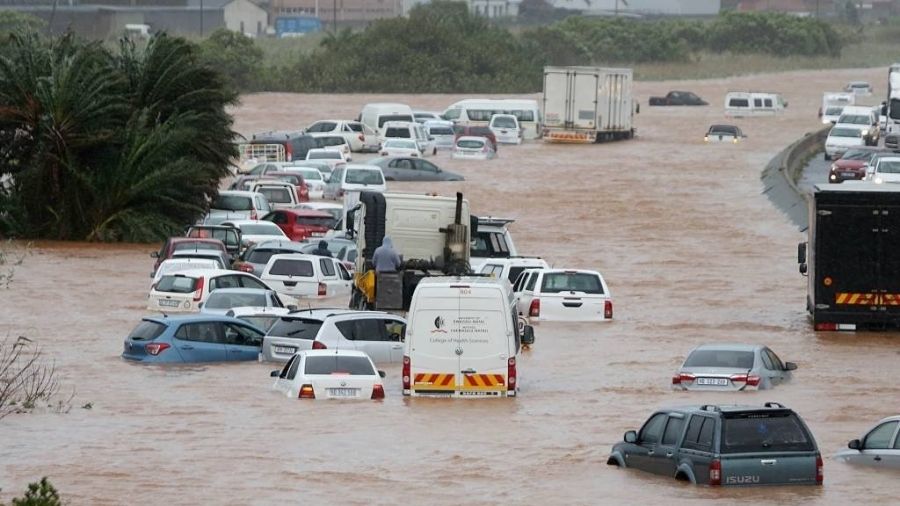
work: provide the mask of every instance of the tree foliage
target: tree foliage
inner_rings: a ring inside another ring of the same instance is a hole
[[[197,46],[182,39],[163,35],[154,37],[144,49],[124,40],[116,53],[96,43],[84,42],[70,35],[48,41],[33,34],[14,35],[0,57],[0,138],[9,141],[0,148],[0,173],[10,177],[0,191],[0,234],[62,239],[152,241],[173,233],[202,214],[236,152],[232,120],[224,108],[236,100],[220,74],[201,62]]]

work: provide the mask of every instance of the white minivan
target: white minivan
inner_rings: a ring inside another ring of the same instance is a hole
[[[350,164],[335,168],[331,175],[323,193],[323,198],[334,200],[340,199],[350,191],[371,191],[384,192],[386,188],[384,176],[380,167],[373,165]]]
[[[534,340],[533,328],[525,326],[520,336],[515,304],[508,282],[481,277],[434,277],[421,279],[413,294],[408,316],[402,371],[403,394],[413,396],[477,397],[511,397],[516,395],[518,389],[517,358],[521,345],[531,345]]]
[[[733,117],[755,116],[762,115],[772,115],[780,113],[787,107],[787,103],[780,94],[768,92],[727,92],[725,99],[725,115]]]
[[[379,135],[383,135],[383,127],[386,122],[392,121],[415,122],[414,114],[411,108],[406,104],[394,103],[369,103],[364,106],[359,117],[359,121],[372,129]]]
[[[599,272],[588,270],[562,269],[525,270],[523,276],[528,276],[527,282],[516,281],[515,285],[519,291],[515,293],[518,314],[527,316],[530,322],[546,321],[600,322],[613,320],[613,306],[612,297],[605,281]]]

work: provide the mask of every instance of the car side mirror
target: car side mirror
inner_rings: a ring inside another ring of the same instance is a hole
[[[792,362],[785,362],[784,367],[785,365],[785,370],[790,371],[797,370],[798,367],[796,363]]]
[[[636,443],[637,441],[637,435],[636,431],[632,430],[628,430],[624,435],[624,441],[628,443]]]
[[[386,375],[385,371],[382,370],[378,370],[378,374],[381,379],[382,377],[382,379],[386,377]]]
[[[855,439],[848,442],[848,448],[856,450],[861,450],[862,448],[862,444],[860,440],[859,439]]]
[[[291,305],[287,305],[286,308],[287,309],[290,311],[296,311],[298,308],[298,306],[293,304],[289,304]]]
[[[280,375],[280,371],[278,370],[272,370],[270,373],[270,377],[279,377]]]
[[[526,345],[530,345],[534,344],[535,339],[534,330],[531,325],[525,325],[523,329],[522,337],[521,342]]]
[[[155,251],[150,253],[150,257],[155,258],[159,258],[159,252]]]
[[[807,256],[807,242],[798,243],[797,253],[798,263],[801,264],[805,264]]]

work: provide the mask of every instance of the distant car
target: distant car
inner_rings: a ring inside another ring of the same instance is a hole
[[[202,306],[201,313],[216,314],[226,315],[231,309],[237,307],[248,307],[246,306],[273,308],[284,308],[285,305],[275,291],[255,288],[224,288],[212,291]]]
[[[272,181],[256,181],[251,186],[251,191],[259,193],[265,196],[272,210],[273,209],[288,209],[296,206],[302,201],[303,193],[297,189],[296,185],[290,182],[278,180]],[[308,201],[308,192],[305,199]]]
[[[310,399],[383,399],[385,395],[382,380],[384,373],[377,370],[369,357],[363,352],[348,350],[310,350],[299,353],[290,359],[281,371],[276,370],[271,372],[271,376],[276,378],[273,389],[291,398]]]
[[[314,160],[328,163],[333,168],[339,164],[343,164],[347,161],[342,152],[338,150],[319,148],[311,149],[307,154],[306,160]]]
[[[434,139],[435,148],[439,150],[450,149],[454,148],[456,135],[453,129],[453,123],[449,121],[437,120],[433,121],[427,121],[423,124],[428,135]]]
[[[693,92],[685,91],[670,91],[665,97],[649,97],[649,106],[704,106],[709,104]]]
[[[340,163],[334,164],[328,161],[322,160],[304,160],[295,162],[291,167],[302,167],[315,168],[319,170],[323,177],[325,182],[327,183],[334,168],[346,165],[345,163]],[[376,149],[372,152],[377,152],[377,146]]]
[[[398,156],[400,157],[385,157],[369,160],[368,163],[380,167],[387,181],[463,181],[464,177],[454,172],[446,171],[429,161],[418,158],[406,157]]]
[[[270,222],[279,228],[287,238],[293,241],[301,241],[316,235],[323,235],[334,226],[335,220],[332,214],[322,211],[294,208],[274,211],[263,217],[261,221]]]
[[[512,257],[506,258],[488,259],[481,267],[479,273],[500,279],[505,279],[511,283],[514,283],[522,272],[528,269],[545,269],[550,267],[546,261],[537,257]]]
[[[307,187],[308,195],[308,199],[300,199],[300,203],[307,202],[311,199],[321,199],[326,182],[325,177],[320,170],[314,167],[294,166],[285,166],[283,172],[290,174],[297,174],[301,176]]]
[[[857,127],[853,125],[846,125],[838,123],[832,127],[825,141],[824,160],[830,160],[839,158],[849,149],[864,146],[865,142],[862,131]]]
[[[217,250],[223,253],[226,257],[230,256],[224,243],[220,239],[206,238],[180,237],[175,236],[167,239],[158,252],[153,252],[149,255],[156,260],[151,275],[152,277],[156,270],[163,261],[172,258],[174,251],[195,250]]]
[[[187,228],[185,232],[185,237],[193,238],[212,239],[216,239],[222,241],[228,253],[233,256],[237,256],[240,252],[241,248],[241,243],[240,230],[234,228],[215,225],[192,225]]]
[[[319,242],[323,240],[327,243],[327,248],[334,258],[344,248],[348,246],[355,246],[357,244],[351,240],[343,238],[311,238],[302,244],[301,252],[311,254],[318,246]]]
[[[516,116],[509,114],[495,114],[491,117],[489,128],[499,143],[514,144],[521,144],[523,133]]]
[[[180,250],[173,252],[171,260],[200,260],[211,261],[218,265],[220,269],[228,269],[232,262],[232,257],[222,251],[209,249],[192,249],[188,250]]]
[[[543,269],[536,271],[533,279],[517,295],[517,307],[519,314],[526,315],[530,321],[589,321],[600,322],[613,320],[613,303],[611,294],[601,274],[597,271],[568,269]]]
[[[353,152],[372,152],[378,149],[378,144],[377,133],[367,126],[357,121],[333,120],[321,120],[310,125],[305,131],[309,134],[320,134],[325,133],[337,135],[341,135],[347,142]]]
[[[851,81],[846,85],[844,89],[845,91],[854,93],[856,95],[870,95],[874,92],[871,84],[865,81]]]
[[[288,239],[284,232],[276,224],[263,220],[236,220],[223,222],[221,223],[226,226],[232,226],[241,230],[242,238],[242,245],[245,247],[255,243],[267,240],[280,239]]]
[[[877,468],[900,470],[900,424],[900,416],[891,416],[881,420],[861,438],[852,440],[848,444],[848,449],[842,451],[835,455],[836,459],[850,464],[861,465]]]
[[[855,128],[859,129],[866,145],[873,146],[877,146],[881,137],[879,114],[872,108],[867,106],[845,106],[840,117],[834,127],[840,126],[843,128]]]
[[[312,309],[295,311],[283,317],[273,325],[264,339],[261,358],[264,361],[286,361],[298,351],[314,349],[347,349],[365,352],[375,363],[398,363],[402,361],[406,322],[404,318],[389,313],[376,311],[356,311],[344,309],[314,308]]]
[[[452,159],[487,160],[492,159],[496,157],[496,152],[489,139],[482,137],[463,136],[458,138],[452,155]]]
[[[861,180],[865,178],[867,165],[874,155],[880,151],[876,148],[866,147],[857,147],[855,148],[848,148],[839,159],[833,162],[829,170],[829,183],[840,183],[847,180]]]
[[[351,161],[352,159],[351,148],[349,142],[341,135],[326,133],[313,133],[312,135],[315,139],[317,144],[317,148],[331,149],[339,151],[343,154],[345,161]]]
[[[867,179],[876,183],[900,183],[900,156],[878,156],[874,162],[874,166],[870,165],[867,174]]]
[[[349,164],[343,167],[337,167],[333,172],[325,188],[324,198],[334,200],[342,199],[345,193],[353,191],[369,191],[384,192],[387,188],[384,177],[380,167],[373,165]]]
[[[335,202],[311,202],[298,205],[295,209],[304,209],[324,212],[330,214],[334,219],[335,224],[343,218],[344,210],[343,205]]]
[[[262,274],[263,270],[271,257],[276,254],[302,253],[303,243],[284,240],[268,240],[252,245],[246,249],[238,259],[233,263],[233,268],[237,270],[259,276]]]
[[[384,141],[380,150],[379,153],[382,157],[393,157],[397,156],[421,158],[423,155],[419,145],[414,139],[389,138]]]
[[[739,406],[710,405],[677,407],[657,410],[643,425],[639,431],[630,430],[625,433],[624,441],[613,445],[607,464],[623,468],[633,468],[680,481],[713,486],[783,485],[822,485],[824,476],[823,460],[811,431],[796,413],[780,404],[767,402],[764,406]]]
[[[257,361],[264,333],[260,329],[241,320],[226,316],[203,314],[195,315],[174,315],[144,318],[125,339],[122,358],[127,360],[148,363],[178,363],[244,361]]]
[[[281,317],[290,313],[291,309],[280,307],[254,307],[246,306],[244,307],[235,307],[227,311],[225,315],[240,319],[266,332],[270,329],[273,324]]]
[[[793,370],[798,369],[794,362],[784,362],[767,347],[759,345],[733,344],[708,344],[699,346],[692,350],[678,372],[672,377],[672,388],[678,390],[701,390],[734,391],[765,390],[791,380]]]
[[[163,275],[170,274],[187,270],[204,269],[214,270],[215,269],[226,269],[227,266],[214,259],[184,258],[176,258],[164,260],[156,270],[154,275],[151,279],[150,286],[156,284]]]
[[[488,139],[491,146],[496,153],[498,146],[498,142],[495,135],[489,126],[454,125],[455,138],[454,145],[455,148],[455,142],[459,140],[459,138],[467,136],[470,137],[483,137]]]
[[[242,287],[271,290],[271,288],[254,275],[248,273],[228,270],[189,270],[162,276],[151,289],[148,299],[148,309],[167,313],[176,312],[198,312],[202,303],[205,302],[210,293],[218,289]]]
[[[270,211],[271,207],[264,195],[247,191],[230,191],[220,191],[210,206],[209,211],[203,223],[209,225],[217,225],[224,221],[240,219],[247,219],[254,220]]]
[[[277,254],[272,256],[263,271],[260,279],[284,296],[298,298],[317,298],[350,295],[351,276],[341,262],[333,258],[304,254]]]
[[[823,124],[836,124],[841,115],[845,106],[844,104],[831,104],[826,107],[822,113],[821,119]]]
[[[442,120],[441,116],[437,112],[423,111],[413,111],[413,115],[416,122],[424,124],[429,121]]]
[[[710,126],[707,132],[704,136],[704,142],[726,142],[737,143],[741,140],[746,137],[738,126],[715,124]]]

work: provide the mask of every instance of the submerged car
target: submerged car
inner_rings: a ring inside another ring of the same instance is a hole
[[[824,476],[823,461],[813,436],[804,422],[795,412],[780,404],[767,402],[764,406],[723,406],[710,405],[678,407],[658,410],[647,420],[639,431],[632,430],[625,432],[624,441],[613,445],[607,464],[625,468],[633,468],[687,482],[715,486],[782,485],[822,485]]]
[[[309,399],[383,399],[385,395],[382,380],[384,373],[377,370],[371,359],[363,352],[351,350],[306,350],[294,355],[281,370],[272,370],[271,375],[275,380],[272,389],[290,398]]]
[[[691,351],[681,368],[672,378],[672,387],[677,390],[709,390],[730,391],[763,390],[791,380],[793,371],[798,368],[794,362],[784,362],[767,347],[758,345],[734,344],[706,344],[698,347]]]
[[[704,142],[726,142],[737,143],[742,139],[746,138],[740,128],[734,125],[725,125],[717,124],[715,125],[711,125],[704,137]]]
[[[481,137],[464,136],[458,138],[451,158],[456,159],[487,160],[493,159],[496,155],[496,152],[487,138]]]
[[[837,459],[852,464],[869,466],[877,468],[886,468],[900,471],[900,416],[892,416],[881,420],[861,438],[852,440],[848,444],[848,449],[840,452],[834,457]]]
[[[381,167],[384,176],[387,181],[463,181],[464,179],[462,175],[442,169],[430,161],[417,158],[399,156],[401,157],[384,157],[371,160],[367,163]]]
[[[150,317],[144,318],[125,339],[122,359],[146,363],[180,363],[234,361],[254,361],[258,359],[264,333],[261,329],[235,318],[218,315],[199,314]]]
[[[201,307],[201,313],[210,314],[228,314],[233,308],[250,306],[257,307],[284,308],[285,305],[275,291],[256,288],[223,288],[211,292]]]

